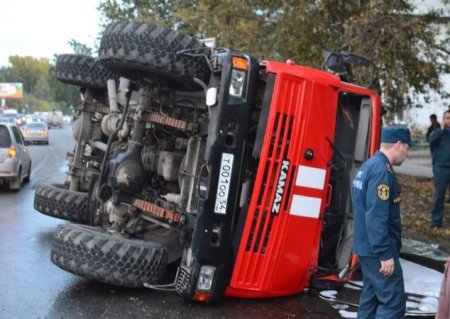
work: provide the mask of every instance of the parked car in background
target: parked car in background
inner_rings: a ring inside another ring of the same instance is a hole
[[[14,109],[8,109],[3,111],[2,117],[10,119],[10,123],[16,125],[20,126],[25,124],[26,120],[24,115],[18,113],[18,111]]]
[[[26,119],[26,115],[24,114],[19,114],[16,120],[16,124],[19,126],[22,126],[26,124],[27,123]]]
[[[64,123],[63,120],[63,115],[61,111],[53,111],[53,112],[49,114],[46,121],[48,129],[55,127],[62,128]]]
[[[21,128],[22,133],[27,144],[40,143],[42,143],[48,145],[49,143],[48,130],[46,124],[42,122],[31,122],[22,127]]]
[[[63,122],[66,124],[71,124],[72,122],[72,117],[68,115],[64,115],[63,118]]]
[[[5,124],[16,125],[17,123],[16,124],[16,119],[13,117],[0,117],[0,124]]]
[[[26,124],[32,123],[34,122],[38,122],[39,120],[38,116],[37,116],[33,114],[26,114],[25,116],[26,120]]]
[[[31,174],[31,160],[29,152],[22,134],[16,125],[0,124],[0,183],[8,185],[11,190],[20,190],[22,182],[29,182]]]
[[[3,114],[3,118],[7,119],[9,124],[15,125],[19,125],[19,118],[17,114],[5,114],[7,113]]]

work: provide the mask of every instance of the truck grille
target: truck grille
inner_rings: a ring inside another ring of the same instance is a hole
[[[294,154],[298,151],[298,145],[290,145],[295,138],[295,134],[299,134],[304,121],[298,117],[302,96],[302,87],[303,83],[286,76],[277,95],[272,97],[270,109],[256,177],[250,204],[232,279],[231,286],[252,290],[259,289],[266,277],[270,275],[268,268],[272,260],[276,258],[284,237],[282,233],[289,216],[289,208],[292,188],[297,167]],[[283,161],[288,161],[289,167],[285,172],[284,188],[282,192],[277,191],[278,182],[280,178]],[[276,194],[281,195],[279,199],[279,208],[276,212],[272,210]]]
[[[181,295],[187,288],[188,282],[189,282],[190,274],[189,269],[184,266],[180,266],[176,282],[175,287],[177,293]]]
[[[274,124],[274,128],[271,139],[263,177],[263,184],[257,196],[258,200],[249,237],[247,243],[246,250],[249,251],[265,254],[272,227],[274,215],[271,213],[272,203],[275,193],[281,165],[282,161],[287,158],[294,117],[286,114],[277,113]],[[292,173],[285,186],[285,193],[283,196],[284,202],[281,203],[283,207],[287,206],[287,199],[291,197],[288,194],[293,175]]]

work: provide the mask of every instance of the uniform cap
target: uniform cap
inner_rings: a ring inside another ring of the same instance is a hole
[[[405,126],[399,125],[393,125],[391,126],[387,126],[382,129],[381,138],[381,143],[395,143],[399,141],[403,143],[407,143],[410,147],[412,145],[411,136],[410,130]]]

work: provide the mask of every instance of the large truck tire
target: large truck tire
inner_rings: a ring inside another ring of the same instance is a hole
[[[78,223],[87,224],[89,223],[88,210],[88,193],[71,191],[58,185],[54,185],[40,184],[36,189],[34,199],[34,209],[46,215],[74,222]]]
[[[144,287],[144,283],[158,284],[165,272],[167,261],[167,252],[165,247],[155,242],[127,239],[119,236],[106,233],[100,228],[89,226],[73,224],[58,225],[54,234],[51,255],[51,259],[54,264],[67,271],[104,283],[127,287]]]
[[[118,75],[111,72],[100,64],[98,60],[92,57],[83,55],[73,54],[63,54],[58,56],[55,67],[55,75],[58,80],[64,83],[71,84],[76,86],[98,90],[105,92],[107,91],[107,80],[110,79],[118,80]]]
[[[210,69],[204,57],[178,53],[184,50],[190,50],[190,54],[199,53],[206,54],[206,48],[202,42],[195,38],[180,32],[149,24],[134,22],[116,22],[107,26],[102,37],[99,52],[99,61],[112,71],[130,79],[138,80],[148,79],[166,82],[170,86],[175,89],[188,91],[202,89],[194,80],[194,76],[204,82],[209,81]]]

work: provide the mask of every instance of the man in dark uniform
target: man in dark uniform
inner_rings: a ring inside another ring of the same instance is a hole
[[[405,317],[406,298],[402,271],[399,261],[399,256],[401,245],[400,192],[392,166],[401,164],[406,158],[411,141],[410,130],[404,126],[388,126],[382,129],[380,150],[362,165],[353,181],[352,198],[354,220],[353,243],[353,252],[359,257],[363,278],[363,285],[358,313],[358,318],[365,319],[371,318],[384,319],[401,319]]]
[[[429,142],[429,137],[435,128],[437,128],[441,126],[439,122],[438,123],[436,114],[431,114],[429,118],[430,118],[431,125],[428,127],[426,135],[426,141]],[[430,148],[431,150],[431,146],[430,144]]]
[[[429,138],[432,132],[437,128],[441,128],[441,124],[437,121],[437,117],[436,114],[431,114],[430,116],[430,120],[431,124],[428,128],[426,135],[426,140],[429,144]],[[433,162],[434,160],[434,153],[433,151],[434,147],[431,143],[430,146],[430,150],[432,158]],[[447,203],[450,203],[450,195],[448,199],[447,198]],[[448,190],[449,196],[450,194],[450,186],[449,184]]]
[[[446,111],[444,114],[441,126],[433,130],[429,137],[429,142],[432,149],[432,157],[433,171],[435,186],[435,190],[434,203],[432,213],[432,227],[442,227],[444,214],[444,205],[445,193],[450,184],[450,111]]]

